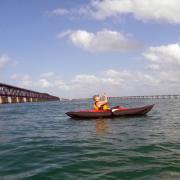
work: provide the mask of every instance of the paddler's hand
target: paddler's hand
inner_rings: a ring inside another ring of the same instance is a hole
[[[103,93],[103,97],[107,97],[107,94],[105,93]]]

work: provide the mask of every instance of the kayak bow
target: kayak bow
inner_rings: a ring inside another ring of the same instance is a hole
[[[127,116],[144,115],[146,114],[153,108],[154,104],[153,105],[143,106],[144,107],[129,108],[122,110],[117,110],[119,109],[115,110],[111,110],[113,111],[113,116],[117,116],[115,117],[122,116]]]

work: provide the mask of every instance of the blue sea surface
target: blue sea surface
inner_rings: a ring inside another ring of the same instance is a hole
[[[123,101],[118,98],[110,100],[111,106],[122,105],[128,107],[132,107],[156,103],[153,109],[148,115],[139,117],[125,117],[110,119],[75,120],[68,117],[65,113],[72,110],[79,109],[89,109],[92,102],[89,100],[80,100],[40,103],[6,104],[0,106],[0,180],[11,180],[28,179],[41,180],[82,179],[93,180],[98,179],[107,180],[128,180],[135,179],[139,180],[180,179],[180,103],[179,99],[130,100]]]

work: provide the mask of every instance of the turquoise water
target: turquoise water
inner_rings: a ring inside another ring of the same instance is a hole
[[[137,106],[154,103],[156,104],[152,111],[146,116],[130,118],[100,119],[81,121],[70,119],[65,115],[66,111],[77,109],[89,108],[91,102],[87,101],[77,101],[58,102],[0,105],[0,180],[32,179],[43,180],[50,179],[54,180],[58,179],[85,179],[89,180],[94,179],[123,179],[127,180],[134,179],[142,180],[155,179],[180,179],[180,104],[179,100],[171,100],[135,101],[120,102],[126,106]],[[119,99],[111,100],[111,105],[118,105],[120,101]]]

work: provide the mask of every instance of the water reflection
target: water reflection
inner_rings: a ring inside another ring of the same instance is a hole
[[[96,133],[98,134],[102,134],[107,132],[108,130],[108,126],[107,119],[100,118],[96,120]]]

